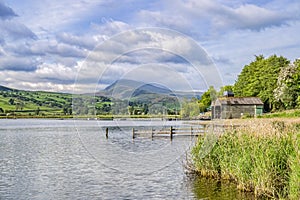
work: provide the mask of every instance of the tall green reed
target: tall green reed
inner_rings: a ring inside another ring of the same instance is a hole
[[[298,198],[300,194],[299,183],[300,183],[299,144],[299,131],[291,126],[287,126],[284,122],[276,121],[269,124],[264,124],[264,129],[256,124],[250,127],[245,127],[238,129],[228,130],[220,136],[215,146],[207,156],[201,157],[200,151],[205,138],[199,138],[198,144],[193,148],[192,152],[195,169],[200,175],[214,178],[231,180],[236,182],[238,188],[244,191],[252,191],[258,196],[262,196],[286,198]]]

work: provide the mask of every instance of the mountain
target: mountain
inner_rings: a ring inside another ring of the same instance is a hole
[[[123,79],[116,81],[107,87],[103,90],[96,93],[96,96],[103,96],[112,97],[118,99],[128,99],[136,97],[147,94],[148,95],[152,95],[156,94],[163,95],[168,95],[172,94],[172,91],[162,86],[157,86],[153,84],[147,84],[142,82],[124,79]]]
[[[151,84],[145,83],[138,81],[123,79],[116,81],[112,84],[107,87],[103,90],[96,93],[96,96],[101,96],[112,97],[116,99],[131,99],[142,100],[142,101],[146,100],[150,100],[156,98],[187,98],[189,99],[193,97],[200,98],[202,94],[201,92],[185,91],[173,91],[161,85],[157,84]]]
[[[0,86],[0,91],[13,91],[15,90],[1,85]]]

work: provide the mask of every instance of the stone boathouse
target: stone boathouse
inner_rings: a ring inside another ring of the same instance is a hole
[[[212,119],[227,119],[240,118],[245,115],[245,116],[249,116],[254,117],[262,114],[263,112],[263,107],[264,105],[260,98],[256,97],[238,97],[228,96],[226,97],[221,97],[212,102],[211,108],[212,114]]]

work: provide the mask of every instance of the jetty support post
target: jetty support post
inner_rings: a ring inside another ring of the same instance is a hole
[[[170,138],[172,141],[173,138],[174,130],[172,126],[170,128]]]
[[[108,139],[108,126],[106,129],[106,139]]]
[[[151,129],[151,137],[153,140],[154,131],[153,130],[153,126]]]
[[[132,128],[132,138],[135,139],[135,130],[136,129]]]

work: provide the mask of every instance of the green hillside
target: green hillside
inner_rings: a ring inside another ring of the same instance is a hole
[[[135,96],[129,99],[114,99],[111,97],[99,96],[95,96],[91,94],[74,95],[65,93],[61,93],[40,91],[28,91],[13,89],[2,86],[0,86],[0,118],[15,117],[29,118],[32,117],[63,118],[71,117],[75,115],[79,117],[95,116],[100,117],[123,116],[136,116],[145,117],[155,115],[160,115],[164,114],[175,115],[179,114],[180,105],[176,98],[161,94],[141,94],[140,97]]]
[[[57,93],[38,91],[29,91],[17,90],[4,87],[0,86],[0,115],[5,116],[14,114],[15,115],[26,115],[30,116],[37,115],[37,116],[42,115],[50,115],[48,114],[57,115],[64,115],[68,114],[70,108],[72,103],[72,95],[70,94]]]

